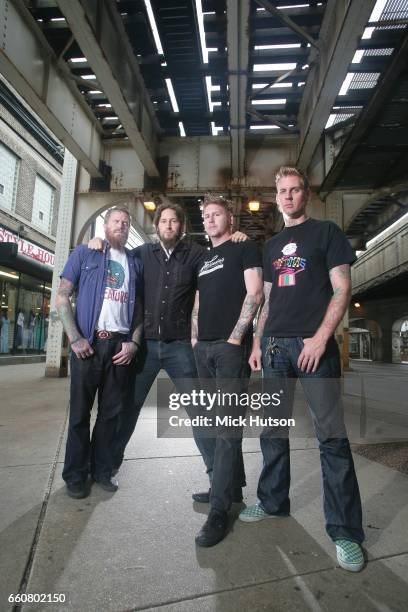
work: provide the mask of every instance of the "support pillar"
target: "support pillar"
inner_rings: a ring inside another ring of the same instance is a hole
[[[51,306],[47,344],[45,377],[66,377],[68,372],[68,359],[67,340],[64,336],[63,326],[57,315],[55,303],[60,280],[59,276],[69,255],[73,222],[78,160],[65,148],[62,186],[58,219],[56,242],[55,261],[52,283]]]

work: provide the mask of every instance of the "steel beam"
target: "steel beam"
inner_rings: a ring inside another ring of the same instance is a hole
[[[313,49],[309,63],[311,67],[304,90],[299,112],[298,123],[301,127],[299,154],[297,163],[306,170],[309,166],[313,155],[323,131],[337,95],[359,42],[362,33],[375,4],[375,0],[328,0],[325,11],[319,38],[319,58],[314,57]]]
[[[155,113],[141,75],[137,61],[134,55],[114,0],[102,0],[96,3],[92,0],[56,0],[75,38],[120,121],[148,175],[157,178],[159,173],[156,163],[158,125],[155,117]]]
[[[68,68],[60,64],[35,21],[21,0],[3,0],[0,4],[0,28],[2,43],[0,50],[0,71],[17,92],[31,107],[48,127],[82,164],[92,176],[101,176],[98,168],[101,155],[101,128],[70,77]]]
[[[398,49],[395,53],[388,68],[381,78],[370,101],[361,113],[354,128],[342,147],[321,187],[321,191],[327,192],[334,187],[354,151],[359,144],[384,103],[397,83],[400,75],[407,68],[408,46],[408,35],[405,35]],[[402,164],[393,169],[394,176],[398,177],[399,173],[403,176],[406,165],[407,156],[402,155]]]
[[[282,22],[293,31],[301,38],[308,43],[317,49],[318,49],[318,44],[316,40],[312,37],[301,27],[296,24],[289,16],[285,15],[282,11],[277,9],[269,0],[256,0],[256,3],[262,7],[268,12]]]
[[[249,12],[249,0],[227,0],[227,34],[229,83],[230,109],[231,166],[232,176],[232,183],[239,183],[243,181],[245,174],[245,148],[246,114],[247,76],[249,53],[248,28]]]

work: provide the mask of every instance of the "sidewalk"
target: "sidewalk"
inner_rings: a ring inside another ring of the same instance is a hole
[[[191,492],[208,487],[202,461],[191,439],[157,439],[153,390],[140,419],[120,475],[120,488],[116,494],[109,494],[94,486],[89,498],[74,500],[66,496],[60,473],[64,452],[68,394],[68,379],[44,379],[44,364],[3,366],[0,370],[1,405],[0,410],[0,523],[0,611],[13,610],[7,597],[20,591],[29,594],[65,594],[66,603],[25,604],[23,610],[71,610],[76,612],[142,610],[159,610],[165,612],[293,611],[314,610],[402,611],[408,609],[408,477],[355,454],[355,461],[362,494],[368,563],[364,572],[353,575],[336,567],[334,546],[325,535],[322,508],[319,454],[314,440],[296,439],[292,440],[292,517],[247,524],[235,521],[227,538],[213,549],[198,549],[193,538],[204,522],[208,506],[191,503]],[[248,482],[244,502],[254,502],[261,461],[258,439],[251,438],[244,441],[245,462]]]

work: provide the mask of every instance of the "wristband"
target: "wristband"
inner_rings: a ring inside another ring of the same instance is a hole
[[[140,349],[140,345],[137,341],[131,340],[131,342],[138,348],[136,349]]]

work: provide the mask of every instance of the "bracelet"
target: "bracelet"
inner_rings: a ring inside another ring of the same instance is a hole
[[[136,349],[140,349],[140,343],[134,340],[131,340],[132,343],[136,345],[135,346],[138,348]]]

